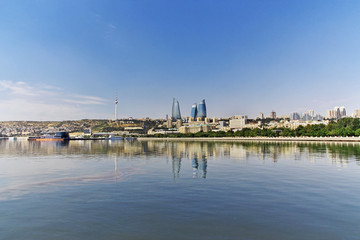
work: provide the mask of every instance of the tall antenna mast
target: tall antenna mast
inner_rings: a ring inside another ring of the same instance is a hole
[[[116,93],[115,102],[115,121],[119,120],[118,119],[118,115],[117,111],[118,109],[117,108],[118,100],[117,95]]]

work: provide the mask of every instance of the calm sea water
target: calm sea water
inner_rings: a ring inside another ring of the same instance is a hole
[[[99,141],[73,141],[66,144],[19,141],[0,141],[0,239],[158,239],[244,239],[248,240],[313,239],[360,239],[360,144],[264,143],[178,142],[154,141],[115,142]]]

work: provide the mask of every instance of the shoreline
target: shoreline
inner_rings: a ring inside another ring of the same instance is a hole
[[[159,141],[199,141],[234,142],[239,142],[244,141],[248,142],[255,141],[257,142],[262,141],[267,142],[271,141],[276,142],[360,142],[360,137],[205,137],[193,138],[189,137],[173,138],[168,138],[138,137],[137,140],[140,141],[146,141],[150,140]]]

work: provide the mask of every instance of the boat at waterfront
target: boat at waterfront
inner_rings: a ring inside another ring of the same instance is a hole
[[[70,140],[70,137],[68,132],[56,132],[56,134],[54,135],[47,135],[36,137],[30,137],[29,136],[28,141],[65,141]]]
[[[124,140],[124,137],[118,136],[110,135],[108,139],[107,137],[106,140],[113,140],[120,141]]]

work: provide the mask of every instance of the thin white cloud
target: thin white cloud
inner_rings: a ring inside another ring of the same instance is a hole
[[[43,102],[31,101],[27,99],[10,99],[12,100],[0,101],[1,120],[61,120],[80,117],[79,112],[79,108],[71,104],[51,103],[47,102]]]
[[[6,91],[10,91],[12,94],[21,95],[32,96],[36,96],[37,94],[36,89],[33,88],[29,86],[24,82],[16,82],[1,80],[0,83],[0,90]]]
[[[40,86],[31,86],[26,83],[21,81],[17,82],[10,81],[4,80],[0,80],[0,90],[7,91],[7,93],[12,94],[10,95],[25,96],[31,96],[36,97],[34,96],[49,95],[54,95],[57,93],[53,91],[50,90],[55,90],[59,88],[48,86],[50,85]]]
[[[84,105],[91,104],[96,104],[96,105],[100,104],[104,104],[106,101],[105,99],[98,97],[94,96],[80,95],[73,95],[73,98],[64,99],[64,102],[79,104],[86,104]]]
[[[81,104],[86,105],[91,104],[89,105],[93,104],[96,105],[100,104],[104,104],[104,102],[101,102],[93,100],[82,100],[78,99],[80,100],[72,99],[64,99],[63,101],[67,103]]]
[[[51,90],[55,90],[60,91],[58,90],[63,90],[63,88],[58,87],[45,84],[41,86],[45,89]]]
[[[117,27],[116,26],[112,24],[108,24],[108,27],[112,29],[117,29]]]
[[[35,86],[31,86],[25,82],[16,82],[10,81],[0,80],[0,90],[8,91],[7,92],[9,96],[17,97],[36,97],[43,96],[60,97],[57,101],[62,101],[67,102],[89,104],[101,104],[107,101],[102,98],[96,96],[92,96],[76,94],[69,94],[62,89],[54,86],[48,85]]]
[[[1,120],[55,120],[87,118],[87,113],[91,112],[92,106],[104,104],[108,101],[100,97],[88,95],[76,94],[69,93],[64,89],[49,85],[31,85],[25,82],[19,82],[0,80],[0,89],[3,93],[0,97],[0,104]]]
[[[105,102],[106,100],[102,98],[94,96],[80,95],[76,95],[76,97],[84,99],[92,100],[101,102]]]

